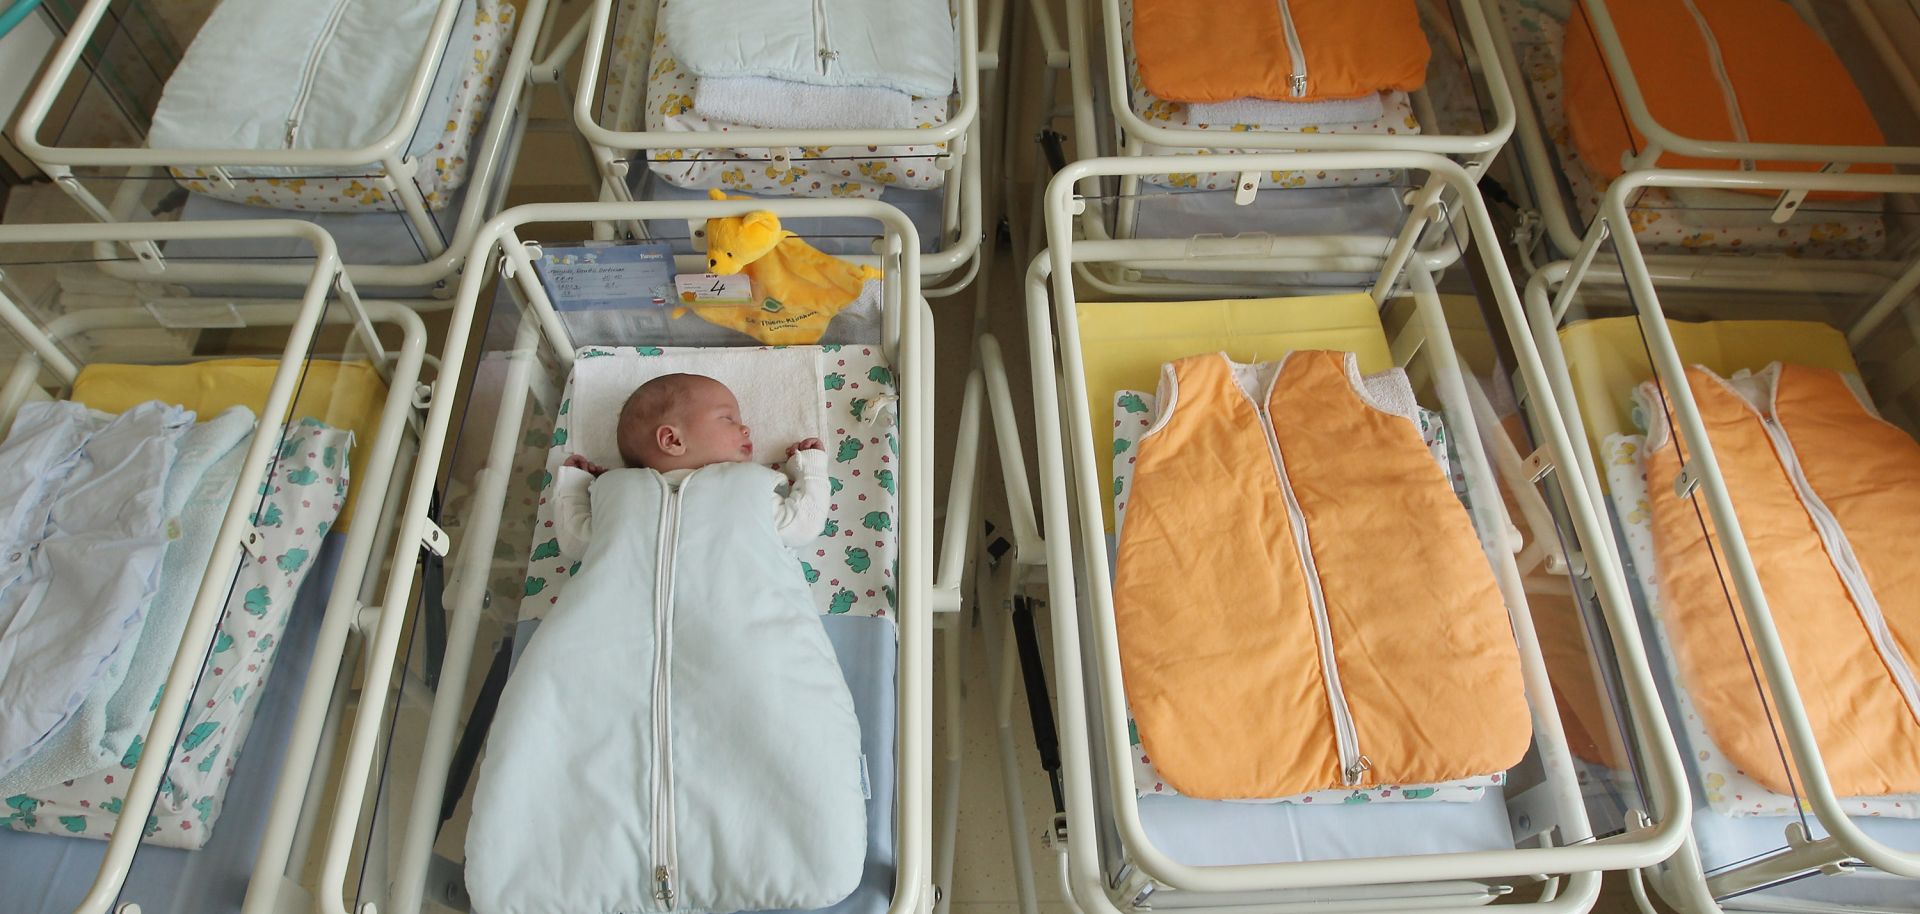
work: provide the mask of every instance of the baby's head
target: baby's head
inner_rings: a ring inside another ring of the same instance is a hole
[[[667,374],[645,382],[628,397],[620,412],[616,438],[621,455],[628,466],[648,468],[663,472],[701,467],[716,463],[750,461],[753,451],[750,428],[742,421],[737,401],[727,386],[709,377],[690,374]]]

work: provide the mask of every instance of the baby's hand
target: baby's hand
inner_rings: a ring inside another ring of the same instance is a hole
[[[608,468],[595,464],[578,454],[574,454],[567,457],[562,466],[581,469],[596,477],[607,472]]]
[[[786,456],[790,459],[798,452],[808,450],[824,451],[824,443],[818,438],[807,438],[789,447],[786,452]]]

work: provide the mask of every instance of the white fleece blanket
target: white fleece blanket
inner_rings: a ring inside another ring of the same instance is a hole
[[[955,32],[946,0],[661,0],[658,25],[674,58],[700,78],[757,76],[822,86],[862,86],[894,89],[915,96],[940,98],[951,94],[958,67]]]
[[[1220,102],[1187,104],[1186,118],[1189,124],[1249,124],[1265,128],[1297,128],[1316,125],[1369,123],[1381,119],[1386,112],[1381,92],[1357,98],[1307,102],[1292,102],[1251,98],[1236,99]]]
[[[734,911],[823,908],[844,899],[861,881],[867,842],[859,720],[796,556],[780,543],[768,501],[782,474],[759,465],[727,463],[698,469],[674,490],[657,471],[614,469],[592,483],[593,538],[572,581],[529,643],[503,693],[477,783],[467,841],[467,882],[476,914],[607,914],[640,911]]]
[[[911,95],[892,89],[855,86],[846,87],[820,86],[763,77],[705,77],[695,81],[694,112],[712,120],[763,128],[788,129],[911,129],[916,126]]]

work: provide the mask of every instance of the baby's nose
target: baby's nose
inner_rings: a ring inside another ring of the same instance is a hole
[[[740,426],[743,436],[750,439],[751,437],[751,430],[749,426],[743,424]]]

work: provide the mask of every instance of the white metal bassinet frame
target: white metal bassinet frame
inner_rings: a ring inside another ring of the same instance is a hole
[[[897,874],[890,914],[918,914],[933,905],[931,787],[932,637],[935,610],[954,608],[935,598],[933,579],[931,315],[917,294],[920,255],[914,227],[900,211],[874,200],[793,200],[540,204],[509,208],[481,228],[468,255],[473,263],[496,263],[531,317],[521,328],[517,345],[531,355],[541,349],[567,366],[575,357],[571,338],[539,282],[522,231],[539,224],[708,219],[768,209],[785,218],[867,217],[884,229],[883,350],[896,368],[902,401],[899,491],[899,606]],[[344,888],[376,763],[376,751],[412,580],[411,557],[420,546],[457,550],[445,600],[450,617],[441,691],[434,698],[414,794],[400,808],[405,833],[383,910],[414,911],[425,897],[441,799],[464,707],[461,689],[471,665],[498,523],[510,476],[518,417],[529,391],[530,362],[511,369],[485,469],[476,484],[474,523],[455,544],[427,516],[455,405],[453,396],[433,396],[423,423],[422,442],[397,538],[358,714],[346,749],[328,841],[323,850],[317,911],[349,914]],[[443,378],[460,376],[487,274],[473,269],[463,274],[440,363]],[[246,911],[276,911],[269,884],[256,875]],[[704,264],[687,256],[682,268],[696,272]]]
[[[602,71],[618,0],[596,0],[565,39],[563,45],[585,44],[572,114],[575,127],[588,143],[600,175],[600,200],[633,202],[628,180],[635,164],[627,156],[659,149],[769,148],[793,155],[802,146],[892,146],[946,143],[949,151],[936,164],[950,174],[943,186],[945,204],[939,249],[920,256],[921,275],[932,282],[964,273],[966,278],[949,286],[956,289],[973,276],[970,266],[978,255],[982,239],[981,191],[984,156],[992,154],[982,143],[983,101],[981,73],[999,68],[1000,37],[1007,0],[985,0],[987,30],[981,31],[981,0],[955,0],[959,52],[957,105],[944,123],[928,128],[859,130],[738,128],[723,132],[612,130],[601,123],[596,100],[607,76]],[[704,243],[696,232],[695,244]]]
[[[1707,876],[1691,839],[1669,863],[1669,872],[1647,874],[1669,901],[1692,913],[1717,914],[1722,908],[1715,900],[1853,861],[1911,880],[1920,895],[1920,853],[1890,847],[1857,828],[1835,795],[1786,654],[1768,610],[1768,602],[1690,388],[1670,380],[1684,377],[1684,362],[1669,331],[1658,293],[1661,284],[1732,291],[1756,286],[1738,277],[1700,278],[1655,271],[1634,240],[1625,201],[1646,187],[1746,188],[1795,193],[1829,190],[1866,190],[1894,193],[1920,193],[1920,176],[1789,175],[1667,170],[1627,174],[1608,190],[1594,228],[1572,262],[1550,266],[1529,285],[1526,298],[1527,318],[1535,343],[1546,362],[1556,404],[1571,434],[1592,498],[1599,499],[1598,476],[1571,387],[1571,378],[1556,332],[1584,282],[1624,283],[1658,377],[1664,380],[1675,427],[1694,457],[1687,465],[1719,536],[1724,572],[1738,596],[1759,667],[1765,675],[1785,747],[1791,754],[1805,801],[1830,837],[1815,839],[1803,833],[1783,852]],[[1915,289],[1920,288],[1920,257],[1893,276],[1812,268],[1796,277],[1810,291],[1845,293],[1871,303],[1845,326],[1849,343],[1856,347],[1884,330],[1888,320],[1904,313],[1918,344],[1920,331],[1913,322]],[[1610,234],[1618,260],[1618,270],[1593,262]],[[1844,268],[1847,264],[1809,264]]]
[[[1028,317],[1046,540],[1016,520],[1020,564],[1045,565],[1053,623],[1067,811],[1063,832],[1063,877],[1079,910],[1092,914],[1142,910],[1154,889],[1174,890],[1155,905],[1226,907],[1272,911],[1335,903],[1343,910],[1434,909],[1477,905],[1493,899],[1488,882],[1560,874],[1529,907],[1544,911],[1585,911],[1598,892],[1598,871],[1646,867],[1666,858],[1683,841],[1690,802],[1680,778],[1680,761],[1633,622],[1624,574],[1610,547],[1611,531],[1579,473],[1573,440],[1556,410],[1536,409],[1536,429],[1547,443],[1533,458],[1552,472],[1578,538],[1589,578],[1612,630],[1612,648],[1632,660],[1624,678],[1630,722],[1646,751],[1645,782],[1653,808],[1634,812],[1622,834],[1595,840],[1570,775],[1571,764],[1528,613],[1516,610],[1512,620],[1521,649],[1538,750],[1547,761],[1547,788],[1560,806],[1558,845],[1440,855],[1214,867],[1182,865],[1158,850],[1142,829],[1133,789],[1100,501],[1106,477],[1088,443],[1093,440],[1075,312],[1077,263],[1130,258],[1175,260],[1190,256],[1190,241],[1078,241],[1073,236],[1079,182],[1104,176],[1161,173],[1186,160],[1169,157],[1127,157],[1075,162],[1054,178],[1045,195],[1049,248],[1027,271]],[[1429,202],[1404,224],[1383,267],[1377,259],[1328,253],[1305,238],[1274,252],[1272,269],[1376,270],[1371,294],[1378,303],[1408,284],[1422,314],[1414,339],[1394,343],[1398,362],[1428,351],[1456,441],[1480,441],[1459,362],[1437,300],[1433,272],[1441,259],[1415,253],[1420,234],[1430,225],[1448,222],[1437,196],[1444,191],[1458,198],[1529,391],[1547,391],[1546,375],[1494,237],[1494,229],[1466,167],[1435,154],[1374,152],[1333,155],[1263,155],[1242,157],[1250,169],[1400,168],[1426,174],[1421,198]],[[1104,827],[1117,828],[1125,874],[1112,881],[1099,839]],[[1495,566],[1510,606],[1525,606],[1509,549]],[[1493,529],[1499,498],[1483,488],[1474,501],[1481,529]],[[1469,480],[1493,478],[1481,451],[1464,447]],[[1099,691],[1102,719],[1089,721],[1086,689]]]
[[[1490,129],[1474,135],[1303,133],[1249,131],[1228,133],[1150,124],[1131,108],[1124,50],[1126,24],[1121,15],[1120,0],[1100,0],[1104,68],[1094,66],[1087,7],[1097,0],[1066,0],[1066,47],[1058,51],[1051,16],[1036,10],[1041,39],[1048,47],[1049,70],[1044,74],[1048,99],[1059,68],[1069,72],[1075,157],[1166,155],[1175,149],[1203,150],[1225,146],[1259,152],[1409,151],[1453,155],[1476,177],[1485,171],[1504,147],[1516,124],[1515,99],[1482,0],[1455,0],[1466,21],[1465,48],[1469,70],[1485,80],[1495,116]],[[1107,294],[1162,297],[1207,293],[1224,295],[1273,293],[1275,284],[1251,279],[1241,284],[1153,281],[1128,277],[1154,266],[1118,259],[1105,272],[1078,265],[1078,280]],[[1120,203],[1089,199],[1082,230],[1088,240],[1134,237],[1141,172],[1116,176]],[[1229,154],[1183,157],[1174,172],[1208,169],[1241,173],[1234,200],[1241,205],[1251,204],[1260,193],[1282,190],[1263,187],[1263,173]],[[1237,236],[1238,265],[1232,248],[1214,256],[1209,271],[1253,270],[1262,256],[1251,242],[1274,239],[1259,233]],[[1422,125],[1438,125],[1440,120],[1426,88],[1411,94]],[[1386,238],[1354,236],[1378,251]],[[1105,76],[1105,87],[1095,86],[1096,73]],[[1107,104],[1104,113],[1098,101],[1103,88]],[[1432,201],[1408,201],[1417,210]],[[1106,224],[1109,209],[1115,224],[1111,232]],[[1442,254],[1449,250],[1442,245],[1427,253]],[[1169,152],[1146,150],[1148,143]]]
[[[1783,144],[1706,140],[1688,136],[1652,117],[1605,0],[1572,0],[1583,5],[1625,115],[1648,144],[1624,166],[1627,171],[1662,170],[1656,163],[1665,152],[1697,157],[1829,163],[1829,171],[1855,164],[1920,165],[1920,147]],[[1513,165],[1526,174],[1525,184],[1548,242],[1567,257],[1582,247],[1582,238],[1557,179],[1559,168],[1529,94],[1518,106],[1517,136],[1521,154]],[[1920,119],[1920,73],[1902,56],[1862,0],[1843,0],[1849,12],[1859,23],[1880,62],[1889,70],[1909,115]],[[1777,222],[1792,217],[1806,198],[1806,190],[1782,190],[1771,205]],[[1521,72],[1510,32],[1503,23],[1494,45],[1507,70]],[[1764,271],[1772,266],[1770,258],[1743,257],[1739,259],[1725,258],[1712,269]],[[1816,21],[1811,5],[1821,0],[1790,0],[1805,20]],[[1668,255],[1649,257],[1650,262],[1679,266],[1696,257]],[[1531,264],[1532,236],[1516,239],[1522,262]],[[1838,190],[1859,190],[1849,182]],[[1594,229],[1590,224],[1583,232],[1590,235]]]
[[[429,256],[423,263],[404,265],[346,264],[348,270],[364,288],[401,289],[440,287],[464,265],[464,255],[483,220],[501,207],[528,124],[528,94],[534,84],[558,82],[545,76],[566,65],[564,53],[536,60],[551,38],[550,0],[527,0],[515,28],[512,46],[484,127],[471,148],[472,166],[453,238],[445,240],[412,177],[423,165],[406,151],[426,107],[447,41],[429,41],[414,71],[392,128],[378,140],[358,149],[252,150],[226,149],[67,148],[42,141],[49,116],[112,6],[112,0],[88,0],[20,110],[13,134],[20,149],[91,217],[106,224],[147,220],[139,204],[150,181],[168,181],[169,167],[220,169],[239,166],[351,169],[377,164],[376,184],[400,205],[400,213]],[[171,265],[175,281],[200,285],[292,284],[305,274],[305,265],[184,262]],[[134,281],[158,266],[165,256],[155,244],[133,245],[140,267],[111,263],[121,256],[108,247],[99,255],[111,274]],[[77,167],[127,169],[127,175],[110,199],[102,200],[73,169]],[[441,0],[431,30],[436,37],[457,31],[462,0]],[[298,211],[285,211],[288,218],[300,218]]]
[[[296,720],[281,782],[282,795],[292,781],[291,803],[277,807],[259,858],[285,864],[289,848],[312,840],[317,800],[303,790],[321,734],[338,726],[335,690],[349,671],[341,666],[349,634],[360,625],[362,583],[377,573],[376,545],[392,531],[393,512],[387,498],[414,413],[412,404],[425,357],[426,330],[416,311],[399,303],[361,300],[346,276],[331,237],[310,223],[288,220],[232,222],[0,226],[0,245],[51,243],[137,245],[189,239],[285,238],[306,241],[314,251],[298,302],[222,301],[225,326],[287,327],[287,340],[235,489],[240,494],[260,487],[272,452],[295,404],[300,381],[321,323],[346,324],[389,387],[363,477],[354,481],[356,509],[363,521],[349,530]],[[146,738],[148,745],[172,745],[203,668],[242,551],[249,540],[251,499],[234,497],[224,515],[212,550],[215,557],[203,576]],[[0,390],[0,416],[9,420],[41,384],[43,370],[62,388],[75,381],[85,361],[70,357],[62,341],[91,329],[157,329],[156,313],[146,308],[99,309],[67,314],[40,325],[0,291],[0,318],[31,350],[16,361]],[[105,914],[113,910],[139,851],[143,828],[173,753],[147,751],[136,766],[101,867],[76,914]],[[379,342],[376,325],[398,328],[402,340],[390,351]],[[342,308],[328,306],[336,295]]]

